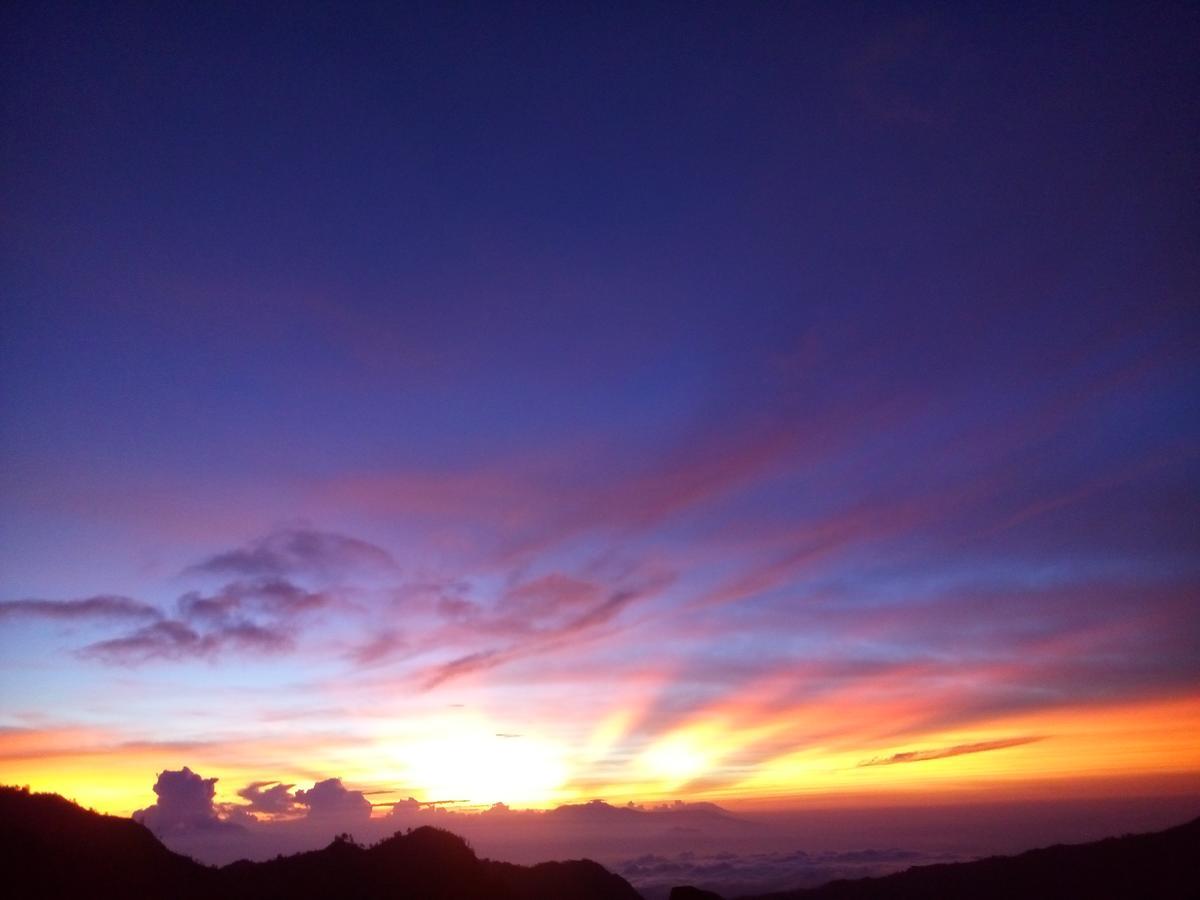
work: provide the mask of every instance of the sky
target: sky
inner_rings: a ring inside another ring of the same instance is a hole
[[[0,781],[60,792],[103,811],[174,823],[288,822],[324,807],[385,817],[394,802],[537,810],[582,802],[708,804],[759,811],[908,804],[1200,795],[1200,211],[1196,193],[1200,12],[1191,4],[650,4],[645,6],[494,4],[48,4],[6,4],[0,36]]]

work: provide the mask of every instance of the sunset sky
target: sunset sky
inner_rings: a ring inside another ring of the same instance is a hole
[[[1197,203],[1200,13],[1194,4],[1087,4],[1070,5],[654,4],[645,8],[479,4],[5,4],[0,31],[0,783],[26,784],[122,815],[152,804],[156,773],[188,767],[215,782],[218,803],[244,803],[247,785],[279,782],[301,791],[332,777],[379,804],[409,797],[538,808],[601,797],[613,803],[685,800],[769,808],[1030,795],[1043,798],[1200,792],[1200,210]]]

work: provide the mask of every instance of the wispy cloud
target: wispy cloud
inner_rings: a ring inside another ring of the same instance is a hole
[[[199,592],[190,592],[180,597],[178,604],[180,616],[191,621],[220,625],[227,625],[241,617],[261,616],[276,620],[288,620],[331,604],[335,601],[334,595],[325,591],[310,591],[281,577],[231,582],[208,596]]]
[[[464,627],[475,629],[480,635],[514,634],[519,637],[504,647],[491,647],[467,653],[435,666],[424,673],[422,682],[426,691],[461,676],[493,669],[516,660],[560,650],[578,640],[593,637],[600,627],[609,623],[631,604],[654,595],[671,582],[670,576],[662,576],[643,585],[613,591],[606,596],[595,586],[576,581],[555,581],[556,588],[546,591],[544,580],[532,594],[521,588],[498,605],[499,614],[468,620]],[[525,603],[531,595],[536,598],[532,605]]]
[[[162,613],[152,605],[122,595],[98,595],[81,599],[61,600],[26,599],[0,602],[0,620],[23,617],[62,620],[97,619],[152,619],[161,617]]]
[[[970,743],[934,749],[903,752],[884,757],[875,757],[859,762],[858,767],[871,767],[934,760],[969,754],[991,751],[1029,744],[1044,739],[1040,736],[1021,737]]]
[[[431,689],[460,676],[492,669],[505,663],[519,655],[517,650],[502,651],[493,649],[476,652],[459,657],[437,666],[428,673],[423,682],[426,690]]]
[[[232,648],[262,652],[277,652],[292,647],[292,639],[282,630],[249,622],[233,622],[210,631],[200,632],[187,624],[176,620],[163,620],[141,628],[128,635],[89,644],[78,651],[78,656],[116,665],[135,665],[155,660],[173,660],[210,655],[220,650]]]
[[[279,577],[295,575],[322,577],[340,576],[358,570],[392,571],[396,563],[388,552],[369,542],[340,534],[304,528],[293,528],[273,532],[234,549],[216,554],[184,570],[184,574],[206,574],[241,577]]]
[[[233,582],[210,595],[190,591],[177,602],[178,618],[163,618],[122,636],[93,643],[81,649],[78,655],[111,664],[131,665],[156,660],[172,660],[211,655],[224,650],[242,650],[273,653],[290,649],[294,646],[298,618],[333,601],[329,593],[308,591],[281,578]]]

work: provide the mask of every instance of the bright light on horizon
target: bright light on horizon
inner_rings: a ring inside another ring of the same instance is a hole
[[[535,807],[549,804],[557,798],[571,775],[566,750],[561,743],[532,734],[509,734],[499,731],[495,725],[476,717],[448,717],[425,729],[427,736],[398,741],[387,751],[395,760],[397,778],[407,791],[427,802],[453,800],[475,805],[498,803]]]

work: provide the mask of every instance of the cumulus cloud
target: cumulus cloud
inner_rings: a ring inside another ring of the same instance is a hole
[[[1041,740],[1041,736],[1027,736],[1014,738],[986,741],[925,750],[903,752],[884,757],[875,757],[858,763],[858,767],[878,766],[941,759],[961,755],[996,750],[1023,745]]]
[[[291,791],[295,785],[269,781],[256,781],[238,791],[238,796],[248,801],[244,811],[272,815],[285,815],[297,811],[297,802]]]
[[[401,817],[414,814],[420,812],[426,805],[417,800],[411,796],[403,800],[395,801],[392,805],[389,816],[396,817]]]
[[[186,766],[179,770],[166,770],[159,773],[154,789],[157,799],[154,804],[133,814],[134,820],[140,822],[159,835],[181,834],[199,831],[232,830],[239,827],[218,817],[214,802],[216,778],[204,778]]]
[[[8,601],[0,601],[0,621],[7,618],[30,617],[61,620],[96,619],[152,619],[161,617],[161,612],[149,604],[122,595],[98,595],[93,597],[71,600],[56,600],[28,599]]]
[[[313,817],[329,817],[338,816],[346,819],[365,820],[370,817],[371,805],[362,792],[346,789],[339,778],[331,778],[316,783],[308,790],[299,790],[295,792],[295,799],[297,803],[308,808],[308,816]]]
[[[388,552],[369,542],[335,533],[302,528],[281,529],[237,548],[214,555],[185,570],[185,574],[211,574],[244,577],[307,575],[318,577],[333,577],[357,570],[389,571],[395,569],[395,562]]]

